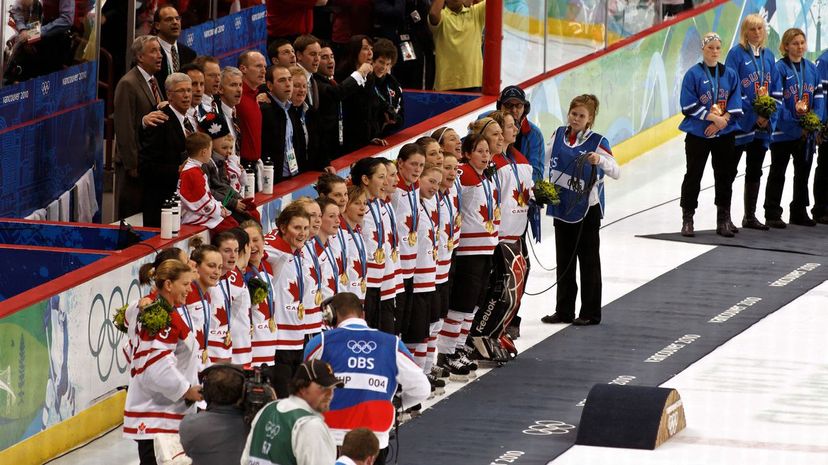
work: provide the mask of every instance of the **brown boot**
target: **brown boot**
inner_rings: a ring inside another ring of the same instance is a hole
[[[721,236],[726,237],[734,237],[734,234],[731,230],[728,225],[728,213],[727,208],[723,207],[717,207],[717,226],[716,233]]]
[[[693,224],[694,209],[688,209],[686,208],[682,210],[682,222],[681,235],[685,237],[694,237],[694,222]]]

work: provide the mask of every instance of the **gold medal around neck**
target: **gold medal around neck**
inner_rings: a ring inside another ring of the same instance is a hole
[[[760,86],[757,91],[757,96],[767,96],[768,94],[767,86]]]
[[[494,218],[496,221],[501,219],[501,210],[499,206],[497,206],[494,210]]]
[[[224,339],[224,344],[226,347],[230,347],[232,344],[232,339],[230,334],[229,332],[229,330]]]
[[[341,284],[346,286],[349,284],[349,280],[346,273],[343,273],[339,275],[339,279]]]
[[[455,218],[455,226],[459,228],[462,224],[462,214],[458,212],[456,217]]]
[[[277,326],[274,318],[272,316],[269,320],[268,326],[271,333],[275,333],[277,328]]]
[[[447,247],[449,251],[453,250],[455,246],[454,240],[453,238],[449,238],[447,243]]]
[[[208,357],[208,353],[206,349],[205,348],[202,352],[202,358],[201,356],[202,362],[202,364],[207,364],[209,359]]]
[[[433,249],[433,258],[436,262],[438,258],[438,248],[436,245]]]
[[[409,245],[413,247],[417,245],[417,233],[416,231],[413,231],[409,232],[407,240]]]
[[[493,233],[495,229],[494,227],[494,223],[490,220],[489,220],[485,222],[485,228],[488,233]]]
[[[363,294],[365,294],[367,290],[367,284],[365,279],[363,277],[360,282],[360,289]]]
[[[394,263],[397,263],[399,259],[399,252],[397,248],[393,248],[391,252],[391,258]]]
[[[251,323],[250,327],[250,331],[249,329],[250,335],[252,337],[254,333],[254,327]]]
[[[317,290],[317,291],[314,298],[315,305],[321,305],[323,298],[322,300],[322,295],[320,290]]]
[[[375,263],[382,265],[385,261],[385,257],[384,250],[380,247],[381,248],[377,248],[373,256]]]
[[[526,206],[526,202],[524,198],[524,196],[521,192],[518,197],[518,204],[520,207],[524,207]]]
[[[297,307],[297,316],[299,320],[303,320],[305,315],[305,308],[303,304],[299,303]]]

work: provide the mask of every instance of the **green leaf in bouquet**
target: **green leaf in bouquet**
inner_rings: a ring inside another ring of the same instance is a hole
[[[535,202],[540,205],[556,205],[560,202],[558,194],[557,186],[553,183],[547,180],[538,180],[533,187],[533,191],[535,198]]]
[[[138,321],[144,329],[152,335],[157,334],[169,326],[171,322],[171,318],[170,314],[173,310],[172,306],[164,299],[160,295],[157,300],[145,307],[139,312]]]
[[[127,333],[126,319],[125,312],[129,305],[124,305],[116,309],[116,310],[112,317],[113,325],[114,323],[115,328],[122,332]]]
[[[776,100],[768,95],[763,95],[757,97],[754,101],[753,108],[757,115],[767,119],[771,117],[775,112],[777,108],[776,104]]]
[[[807,132],[817,132],[821,130],[822,126],[820,118],[813,112],[811,111],[800,118],[800,126]]]

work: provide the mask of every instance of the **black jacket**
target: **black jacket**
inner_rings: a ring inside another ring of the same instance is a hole
[[[212,163],[204,163],[201,167],[202,171],[207,174],[209,187],[213,197],[221,202],[228,210],[235,211],[238,202],[240,198],[240,194],[231,187],[226,173],[226,160],[221,156],[213,152],[212,157]]]
[[[340,82],[335,82],[322,75],[317,73],[314,78],[318,84],[319,100],[319,106],[316,112],[316,119],[318,127],[317,148],[317,157],[320,164],[330,165],[330,161],[345,154],[345,147],[344,134],[341,144],[339,138],[339,126],[340,116],[344,113],[343,100],[363,88],[353,78],[349,76]]]
[[[161,47],[162,58],[160,70],[154,74],[157,81],[163,98],[166,99],[165,79],[172,73],[168,64],[168,57],[163,47]],[[194,61],[198,54],[192,49],[178,41],[177,46],[179,57],[179,66],[181,67]]]
[[[274,183],[281,181],[283,178],[282,174],[285,157],[285,147],[286,127],[287,121],[285,112],[271,94],[267,94],[269,98],[269,102],[265,103],[260,103],[260,108],[262,115],[262,160],[269,158],[273,161],[274,167]]]
[[[300,172],[315,171],[321,171],[327,166],[326,161],[319,158],[318,151],[318,128],[317,111],[310,107],[306,110],[293,106],[289,109],[289,115],[291,119],[293,130],[293,136],[292,140]],[[306,142],[305,131],[307,131],[307,140]]]
[[[143,203],[144,219],[144,226],[160,226],[160,212],[163,201],[170,198],[177,190],[180,167],[187,157],[185,150],[185,136],[180,122],[169,104],[161,110],[167,115],[168,120],[154,127],[148,127],[141,130],[138,168],[141,181],[144,187]]]

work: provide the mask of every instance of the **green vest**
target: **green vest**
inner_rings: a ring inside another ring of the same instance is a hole
[[[278,402],[273,402],[264,407],[252,432],[249,454],[251,464],[297,465],[297,461],[292,448],[292,437],[293,427],[300,418],[315,415],[303,409],[299,408],[285,412],[280,412],[277,408]]]

